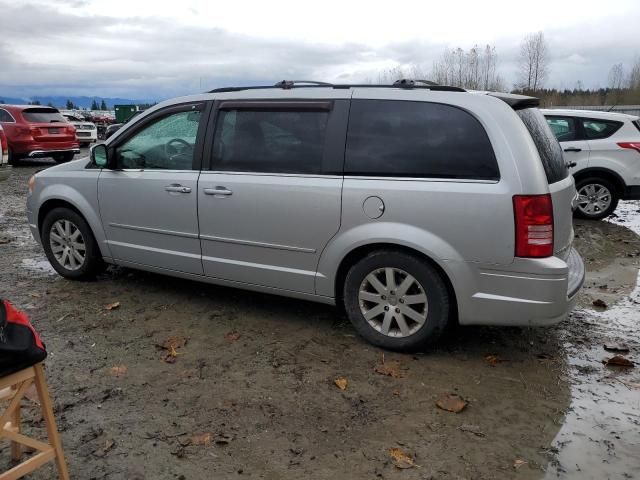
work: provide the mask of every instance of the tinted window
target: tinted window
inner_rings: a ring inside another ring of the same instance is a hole
[[[620,129],[623,124],[622,122],[605,120],[587,119],[582,119],[583,127],[586,139],[594,140],[607,138]]]
[[[12,117],[10,113],[3,109],[0,109],[0,122],[13,122],[15,121],[13,117]]]
[[[48,108],[30,108],[22,111],[22,115],[27,122],[38,123],[42,123],[65,122],[65,119],[57,110]]]
[[[531,136],[535,144],[539,154],[547,177],[548,183],[554,183],[567,177],[569,173],[563,158],[562,150],[557,140],[548,125],[542,113],[537,108],[528,108],[516,112],[525,125]]]
[[[273,110],[275,111],[238,109],[220,111],[217,124],[214,142],[214,169],[226,171],[289,173],[321,173],[322,163],[329,111],[319,111]]]
[[[636,128],[640,131],[640,120],[636,120],[632,122]]]
[[[129,169],[158,169],[191,170],[197,134],[201,115],[199,111],[186,111],[169,115],[144,128],[116,149],[116,160],[118,168]]]
[[[350,111],[345,166],[345,174],[481,179],[499,179],[499,171],[493,150],[484,128],[472,115],[461,109],[447,105],[421,102],[374,100],[353,100]]]
[[[576,123],[574,118],[568,117],[547,116],[546,119],[551,130],[559,141],[572,141],[578,138],[576,131]]]

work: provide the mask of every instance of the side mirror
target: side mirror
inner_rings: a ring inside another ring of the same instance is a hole
[[[91,147],[90,157],[93,164],[100,168],[106,168],[108,164],[108,158],[107,147],[103,144],[99,144]]]

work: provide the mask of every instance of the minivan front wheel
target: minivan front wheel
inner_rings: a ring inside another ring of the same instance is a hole
[[[96,274],[100,272],[104,265],[95,239],[89,226],[81,215],[70,209],[61,207],[54,209],[46,215],[42,225],[41,239],[44,251],[51,265],[63,277],[74,280],[84,280],[94,278]]]
[[[353,265],[347,274],[344,285],[343,297],[346,313],[359,334],[371,343],[386,349],[401,351],[414,351],[436,341],[446,328],[449,316],[449,295],[444,281],[438,271],[428,263],[410,254],[388,250],[382,250],[371,253]]]
[[[595,177],[579,180],[576,185],[576,190],[578,195],[576,215],[582,218],[593,220],[600,220],[610,215],[616,208],[619,200],[619,196],[615,187],[612,183],[605,179]]]

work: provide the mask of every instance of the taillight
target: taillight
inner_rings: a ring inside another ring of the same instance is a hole
[[[3,130],[0,127],[0,164],[8,163],[8,145],[7,138]]]
[[[622,148],[629,149],[631,149],[636,150],[639,154],[640,152],[640,142],[619,142],[616,144]]]
[[[515,256],[533,258],[549,257],[553,255],[553,208],[551,194],[542,195],[514,195],[513,199],[515,226]]]

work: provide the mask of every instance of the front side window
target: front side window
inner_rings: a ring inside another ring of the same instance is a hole
[[[576,140],[578,137],[576,133],[576,123],[574,118],[569,117],[547,116],[546,119],[549,126],[553,133],[560,142]]]
[[[272,110],[231,109],[220,111],[216,125],[213,156],[213,169],[222,171],[314,174],[321,173],[329,111],[301,110],[290,109]]]
[[[3,123],[14,123],[15,121],[11,114],[7,111],[3,109],[0,109],[0,122]]]
[[[622,127],[623,123],[622,122],[605,120],[587,119],[582,119],[583,127],[585,134],[586,140],[592,140],[608,138],[610,136]]]
[[[193,110],[174,113],[160,119],[144,128],[124,143],[116,148],[116,167],[122,169],[152,169],[191,170],[193,162],[196,140],[201,116],[200,111]]]
[[[345,163],[345,174],[391,176],[474,179],[486,179],[495,180],[499,178],[499,171],[494,151],[484,128],[471,114],[457,107],[442,104],[422,102],[377,100],[353,100],[350,112]]]

